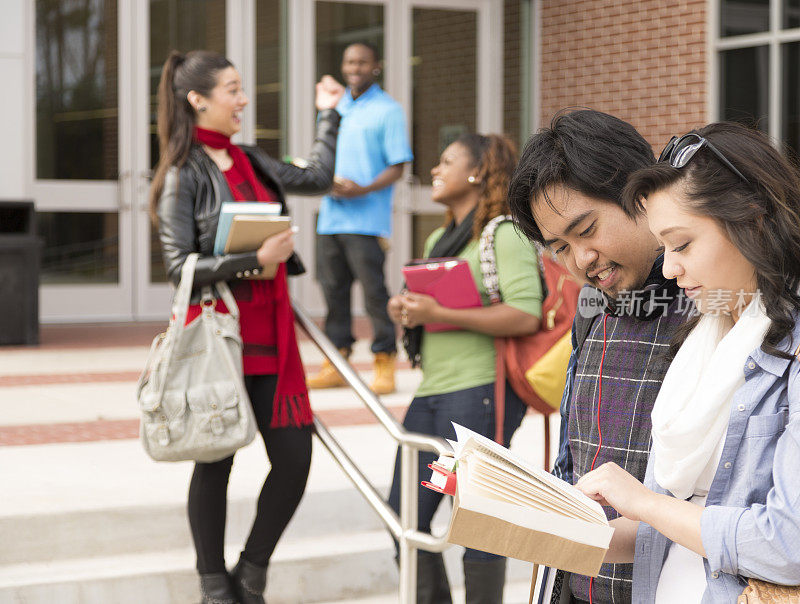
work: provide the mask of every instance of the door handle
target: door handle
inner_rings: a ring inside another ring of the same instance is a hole
[[[142,170],[138,172],[137,196],[140,201],[139,206],[140,211],[145,212],[149,212],[149,189],[154,175],[154,171],[150,169]]]
[[[119,211],[127,211],[131,210],[131,204],[126,193],[126,183],[129,179],[131,175],[131,170],[126,170],[119,173],[117,181]]]

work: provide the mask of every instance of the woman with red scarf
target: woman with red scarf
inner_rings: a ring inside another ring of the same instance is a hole
[[[245,382],[272,467],[260,493],[254,523],[238,562],[229,576],[223,555],[228,479],[234,456],[212,463],[196,463],[189,491],[188,514],[197,557],[203,603],[228,604],[264,603],[268,560],[304,493],[310,465],[313,418],[294,329],[294,318],[287,289],[287,275],[305,271],[293,250],[294,244],[292,231],[271,237],[253,252],[214,256],[212,252],[222,202],[239,201],[279,202],[286,214],[285,193],[318,194],[331,187],[339,116],[334,108],[345,89],[327,75],[316,86],[316,106],[319,111],[316,138],[307,161],[302,167],[273,160],[256,147],[234,145],[229,138],[240,130],[241,114],[248,102],[237,70],[226,58],[208,51],[192,51],[185,55],[173,51],[165,62],[158,91],[158,131],[161,154],[150,193],[151,214],[158,226],[168,277],[177,285],[187,254],[200,252],[194,283],[197,288],[223,280],[229,282],[240,310]],[[247,279],[273,263],[281,263],[273,280]],[[199,296],[194,296],[187,321],[199,315]]]

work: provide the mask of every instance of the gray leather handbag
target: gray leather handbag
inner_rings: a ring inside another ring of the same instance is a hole
[[[226,283],[218,282],[215,286],[228,310],[228,314],[217,312],[216,301],[210,286],[202,288],[202,314],[185,326],[198,254],[188,256],[182,268],[181,280],[173,300],[172,317],[166,331],[155,338],[137,388],[137,397],[141,412],[140,437],[146,453],[156,461],[172,461],[193,460],[201,462],[213,462],[226,458],[253,440],[256,430],[256,420],[244,385],[242,365],[242,344],[240,332],[238,307]]]

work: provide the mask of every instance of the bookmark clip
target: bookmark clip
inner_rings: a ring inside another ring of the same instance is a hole
[[[433,471],[432,480],[435,482],[422,481],[420,485],[436,492],[448,495],[455,496],[456,484],[456,474],[437,464],[428,464],[428,468]]]

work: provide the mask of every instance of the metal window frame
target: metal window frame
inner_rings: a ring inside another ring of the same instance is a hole
[[[769,19],[770,27],[768,31],[736,36],[721,37],[720,26],[722,5],[721,0],[709,0],[709,6],[707,24],[709,57],[708,62],[709,80],[713,83],[709,90],[707,111],[711,122],[721,119],[720,106],[720,53],[729,50],[766,46],[769,50],[768,104],[767,114],[769,125],[768,134],[775,141],[782,141],[783,119],[781,108],[783,85],[781,75],[783,66],[781,52],[782,46],[787,43],[800,42],[800,28],[785,29],[781,28],[783,17],[783,0],[770,0],[769,9]]]

